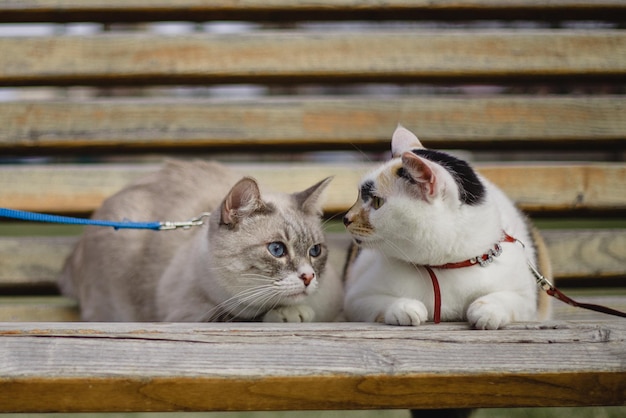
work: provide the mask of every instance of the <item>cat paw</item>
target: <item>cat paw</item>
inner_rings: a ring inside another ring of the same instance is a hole
[[[314,318],[315,313],[311,307],[304,305],[289,305],[275,308],[266,313],[263,318],[263,322],[312,322]]]
[[[408,326],[417,326],[426,321],[428,317],[427,309],[423,303],[417,300],[401,298],[393,302],[387,309],[384,316],[384,320],[386,324]]]
[[[478,299],[469,306],[467,313],[468,322],[476,329],[487,330],[493,330],[501,328],[508,324],[510,321],[510,316],[508,311],[501,304]]]

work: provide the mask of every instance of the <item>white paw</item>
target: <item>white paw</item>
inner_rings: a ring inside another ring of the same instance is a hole
[[[409,326],[417,326],[426,321],[428,317],[427,309],[423,303],[417,300],[401,298],[394,301],[386,310],[384,318],[386,324]]]
[[[287,306],[282,306],[271,310],[266,313],[263,318],[263,322],[312,322],[315,315],[315,313],[311,307],[304,305],[289,305]]]
[[[467,317],[470,324],[476,329],[486,329],[493,330],[501,328],[510,323],[510,314],[502,304],[491,301],[487,301],[482,299],[478,299],[469,306],[467,313]]]

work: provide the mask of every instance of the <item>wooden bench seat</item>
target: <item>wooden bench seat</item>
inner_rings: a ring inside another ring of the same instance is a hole
[[[273,0],[183,0],[175,2],[156,0],[35,0],[27,2],[0,0],[0,207],[87,217],[106,198],[131,180],[153,170],[166,158],[218,159],[280,191],[295,191],[333,174],[325,210],[330,225],[356,200],[359,177],[388,156],[389,139],[398,122],[415,132],[427,147],[459,152],[512,197],[540,226],[552,257],[558,286],[577,300],[626,309],[626,1],[445,0],[435,1]],[[517,323],[495,332],[469,330],[467,324],[427,324],[416,329],[370,324],[96,324],[78,322],[76,302],[60,296],[53,281],[81,229],[0,220],[0,412],[198,411],[579,406],[626,406],[626,324],[623,319],[582,310],[554,301],[554,320],[544,323]],[[340,225],[328,232],[333,264],[341,269],[349,238]]]
[[[497,332],[477,332],[462,324],[427,325],[418,329],[370,324],[240,324],[235,327],[223,324],[23,324],[18,331],[12,326],[0,325],[3,350],[13,353],[10,363],[4,366],[0,382],[5,409],[24,411],[161,411],[347,409],[469,407],[618,405],[623,404],[625,387],[623,356],[626,323],[618,321],[581,322],[574,323],[518,324]],[[490,362],[467,360],[483,358],[486,351],[490,353]]]

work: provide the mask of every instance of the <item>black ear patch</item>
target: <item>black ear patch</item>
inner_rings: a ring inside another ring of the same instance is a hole
[[[486,192],[485,186],[478,177],[476,173],[470,165],[465,161],[457,158],[449,154],[440,151],[425,149],[416,149],[411,151],[417,155],[443,166],[454,177],[459,189],[459,199],[464,203],[470,205],[478,205],[484,200]],[[403,176],[398,172],[399,177],[407,176],[405,172]]]
[[[410,183],[412,184],[416,184],[416,181],[412,178],[404,167],[399,167],[396,172],[396,176],[400,178],[402,178],[406,180]]]

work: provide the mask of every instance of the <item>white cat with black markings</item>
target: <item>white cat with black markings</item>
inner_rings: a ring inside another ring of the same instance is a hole
[[[136,181],[105,201],[94,215],[96,219],[119,220],[180,221],[195,217],[204,212],[211,212],[201,227],[177,231],[115,230],[109,228],[87,227],[58,280],[63,294],[79,299],[83,321],[257,321],[288,322],[332,321],[340,314],[343,296],[341,278],[326,264],[328,253],[321,222],[321,195],[331,179],[326,179],[301,192],[290,194],[262,192],[255,180],[241,176],[220,163],[192,162],[170,162],[161,170]]]
[[[468,163],[444,152],[425,149],[414,134],[399,125],[392,137],[392,159],[365,176],[360,185],[360,197],[343,219],[356,245],[352,248],[345,270],[346,290],[344,302],[344,313],[348,320],[415,326],[428,321],[467,321],[477,329],[498,329],[514,321],[531,321],[547,319],[550,313],[549,297],[540,292],[527,262],[537,265],[549,280],[551,274],[547,252],[539,234],[505,194],[493,184],[475,172]]]

